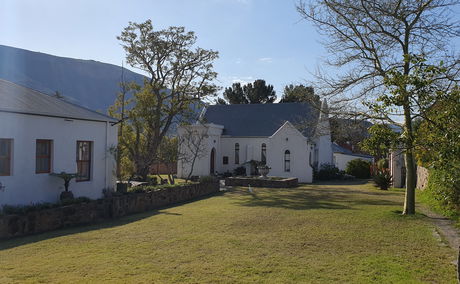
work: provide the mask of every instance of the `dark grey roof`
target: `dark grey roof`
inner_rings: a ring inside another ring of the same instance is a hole
[[[354,156],[368,158],[373,158],[373,156],[364,154],[360,154],[354,153],[350,150],[346,148],[339,146],[336,142],[332,143],[332,152],[335,153],[339,153]]]
[[[299,129],[300,132],[307,137],[313,136],[318,119],[319,111],[306,103],[275,103],[273,104],[245,104],[223,105],[214,105],[208,106],[204,118],[204,122],[224,125],[223,135],[242,137],[252,137],[256,136],[263,137],[268,137],[275,133],[287,120]]]
[[[97,121],[107,121],[114,122],[117,120],[110,117],[71,103],[65,101],[16,84],[0,79],[0,111],[47,116]]]

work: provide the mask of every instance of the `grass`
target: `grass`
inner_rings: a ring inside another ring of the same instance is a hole
[[[413,283],[456,283],[454,251],[442,243],[434,234],[434,229],[426,217],[420,214],[408,217],[400,215],[403,198],[403,191],[378,191],[368,184],[317,184],[304,186],[294,189],[257,189],[251,194],[246,188],[236,188],[231,191],[205,199],[145,214],[134,215],[109,223],[63,230],[35,236],[0,242],[0,283],[68,282],[171,283],[233,283],[237,282],[278,283]]]

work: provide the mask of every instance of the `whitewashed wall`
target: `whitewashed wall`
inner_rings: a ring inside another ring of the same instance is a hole
[[[405,163],[404,154],[403,152],[399,150],[395,150],[390,153],[390,157],[389,162],[390,170],[393,180],[393,187],[400,188],[404,186],[405,182],[403,174],[403,167],[405,167]]]
[[[267,163],[271,168],[269,175],[284,177],[297,177],[300,182],[311,183],[313,179],[313,170],[309,163],[310,157],[310,145],[305,137],[293,127],[290,123],[286,123],[282,128],[277,131],[274,135],[270,137],[268,147],[271,151],[268,151]],[[291,172],[285,172],[284,167],[284,154],[286,150],[290,150]]]
[[[0,191],[0,205],[8,204],[13,205],[22,205],[41,202],[54,202],[59,200],[59,195],[64,189],[62,179],[45,174],[35,174],[36,139],[48,139],[53,140],[52,149],[52,157],[51,172],[76,172],[76,140],[93,141],[91,173],[91,180],[82,182],[72,181],[69,189],[73,192],[75,197],[84,196],[91,198],[101,198],[103,188],[115,188],[116,165],[113,155],[109,153],[108,148],[117,146],[117,126],[111,126],[110,123],[78,120],[69,120],[58,118],[0,112],[0,138],[8,138],[13,139],[12,176],[0,176],[0,181],[5,188]]]
[[[339,170],[343,170],[344,171],[346,169],[348,162],[353,161],[351,160],[359,159],[370,162],[373,162],[373,159],[371,158],[362,157],[344,154],[342,153],[333,153],[334,160],[334,164]]]

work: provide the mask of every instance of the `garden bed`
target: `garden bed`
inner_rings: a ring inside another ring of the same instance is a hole
[[[225,186],[248,186],[250,185],[254,187],[278,188],[292,188],[298,186],[298,178],[291,178],[271,177],[265,178],[267,179],[256,177],[229,177],[225,179]]]
[[[159,189],[146,187],[144,192],[140,190],[130,193],[97,200],[84,200],[79,203],[60,206],[29,206],[24,209],[28,210],[16,210],[17,214],[0,215],[0,239],[22,236],[44,232],[66,227],[95,223],[136,213],[139,213],[152,210],[177,203],[185,202],[196,198],[214,193],[219,192],[219,182],[201,182],[203,183],[183,184],[172,187],[170,186]]]

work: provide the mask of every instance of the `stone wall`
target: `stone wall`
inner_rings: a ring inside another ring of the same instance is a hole
[[[212,182],[210,183],[204,183],[160,189],[152,192],[140,193],[135,193],[92,201],[85,203],[76,204],[60,207],[31,212],[23,215],[8,215],[0,216],[0,239],[3,239],[45,232],[55,230],[61,228],[100,222],[108,219],[121,217],[126,215],[148,211],[161,207],[187,201],[214,193],[219,192],[219,182]]]
[[[429,174],[428,169],[425,168],[420,166],[417,166],[417,181],[416,188],[424,190],[428,183],[428,178]]]
[[[254,187],[280,188],[290,188],[298,186],[298,178],[286,178],[278,180],[266,179],[253,178],[237,177],[230,177],[225,179],[225,186],[248,186],[250,185]]]

